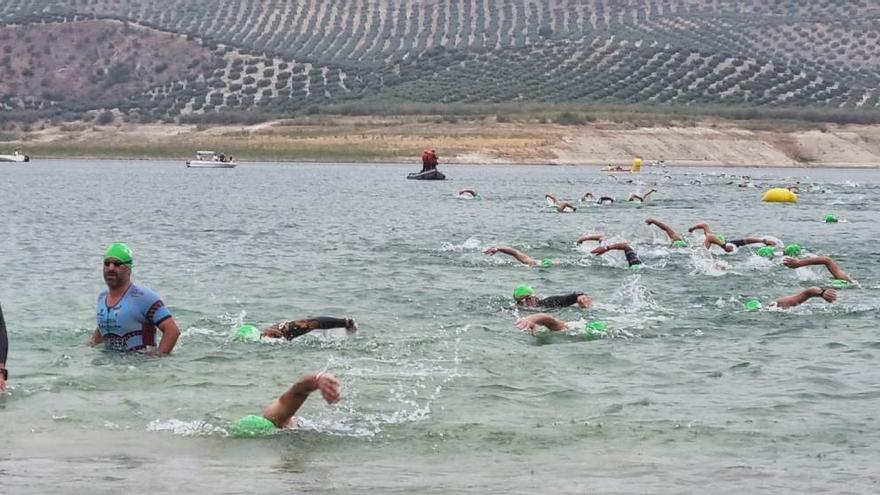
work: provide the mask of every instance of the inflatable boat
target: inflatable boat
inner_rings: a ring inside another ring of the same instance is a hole
[[[418,180],[445,180],[446,176],[434,168],[433,170],[424,171],[417,173],[411,173],[407,175],[407,179]]]

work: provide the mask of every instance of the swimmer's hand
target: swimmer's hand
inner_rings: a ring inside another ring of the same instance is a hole
[[[797,268],[802,266],[799,260],[795,258],[791,257],[784,257],[783,260],[783,264],[788,267],[791,268]]]
[[[656,220],[652,218],[649,218],[645,220],[646,225],[652,225],[656,224]]]
[[[491,247],[488,247],[483,251],[485,254],[492,255],[496,254],[498,251],[498,247],[494,246],[489,246]]]
[[[284,323],[279,323],[266,328],[261,331],[261,336],[265,337],[276,338],[284,338]]]
[[[605,253],[609,250],[607,246],[603,245],[601,245],[591,250],[591,253],[597,255],[601,255]]]
[[[838,295],[836,290],[829,288],[820,289],[818,296],[825,300],[825,301],[829,303],[833,303],[837,299]]]
[[[768,238],[763,238],[762,241],[765,245],[770,246],[776,246],[777,242],[773,240]]]
[[[584,294],[577,296],[577,303],[579,307],[586,309],[591,307],[593,303],[590,297]]]
[[[528,331],[532,336],[536,335],[537,330],[536,328],[538,324],[535,317],[539,315],[530,315],[519,319],[515,322],[515,326],[520,329],[524,331]]]
[[[358,330],[358,326],[355,320],[351,318],[345,318],[345,323],[346,321],[345,327],[347,331],[351,332],[355,332]]]
[[[314,375],[314,389],[319,390],[321,393],[325,401],[329,404],[333,404],[339,401],[341,397],[340,384],[337,378],[331,374],[325,373],[318,373]]]

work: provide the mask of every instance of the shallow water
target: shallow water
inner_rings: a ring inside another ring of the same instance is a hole
[[[445,167],[447,182],[405,181],[406,166],[244,164],[233,170],[191,170],[171,162],[44,161],[0,166],[0,298],[10,331],[11,391],[0,397],[0,481],[8,493],[188,491],[192,493],[341,492],[741,493],[745,491],[874,493],[880,483],[878,332],[878,188],[875,170],[674,169],[633,176],[572,167]],[[83,345],[93,328],[103,249],[116,239],[128,242],[135,252],[135,281],[159,290],[184,332],[172,357],[115,356]],[[660,232],[643,224],[653,216],[681,231],[703,220],[728,236],[770,235],[834,257],[863,287],[843,291],[833,306],[816,299],[792,311],[744,312],[746,296],[767,301],[828,280],[820,270],[791,270],[744,247],[734,254],[709,256],[699,249],[670,249]],[[231,419],[259,411],[303,372],[327,369],[343,381],[344,400],[331,408],[313,396],[300,412],[305,427],[264,440],[231,439],[224,432]],[[572,334],[532,337],[513,327],[512,289],[528,282],[543,296],[581,290],[593,295],[597,306],[587,311],[568,308],[554,312],[564,320],[600,320],[635,337],[586,341]],[[356,337],[329,330],[289,342],[234,343],[230,332],[243,321],[259,324],[316,315],[353,316],[361,325]],[[634,273],[613,253],[597,260],[573,241],[588,230],[631,241],[646,265]],[[574,202],[586,191],[623,199],[656,183],[659,190],[648,204],[581,205],[575,214],[555,214],[545,207],[544,192]],[[489,257],[480,250],[498,242],[561,261],[553,269],[529,269],[502,255]],[[800,204],[761,204],[763,190],[801,181]],[[483,195],[481,202],[458,199],[455,191],[471,186]],[[843,219],[838,225],[821,222],[827,212]],[[754,187],[737,187],[748,174]]]

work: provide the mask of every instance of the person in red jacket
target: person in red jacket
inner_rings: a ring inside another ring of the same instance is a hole
[[[423,165],[422,172],[436,169],[439,160],[435,149],[431,148],[423,151],[422,155],[422,159]]]

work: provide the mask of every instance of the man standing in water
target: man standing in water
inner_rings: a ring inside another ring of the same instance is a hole
[[[5,365],[8,351],[8,344],[7,333],[2,311],[2,307],[0,307],[0,391],[5,390],[8,377],[8,372]]]
[[[155,335],[157,326],[161,331],[163,336],[158,344],[158,353],[167,354],[172,351],[180,335],[179,328],[168,309],[157,293],[148,288],[131,282],[131,271],[133,264],[132,251],[125,243],[113,243],[105,252],[103,264],[103,277],[108,288],[99,295],[97,302],[97,327],[90,340],[93,345],[103,343],[105,348],[120,351],[132,351],[148,349],[155,347]]]

